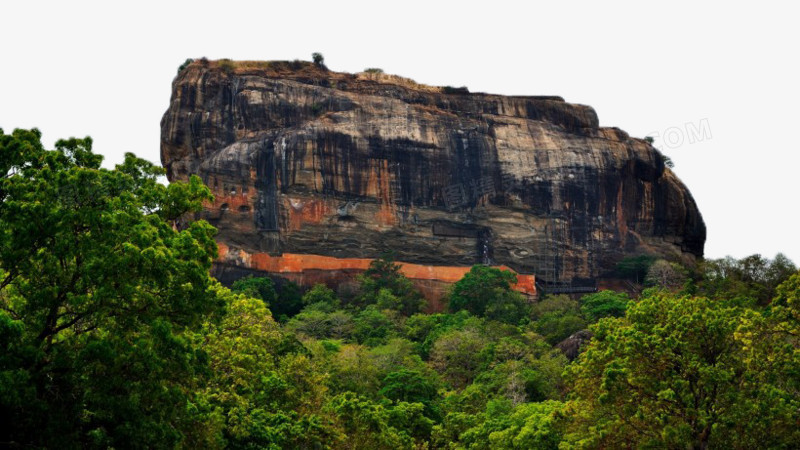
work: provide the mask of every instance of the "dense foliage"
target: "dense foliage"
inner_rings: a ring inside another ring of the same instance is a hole
[[[120,446],[133,441],[143,446],[178,444],[189,419],[185,404],[205,371],[205,358],[189,341],[186,333],[199,327],[204,317],[218,310],[221,303],[210,287],[208,271],[217,251],[211,226],[199,221],[178,232],[173,224],[183,213],[197,208],[211,195],[197,178],[165,187],[155,180],[164,170],[127,154],[124,163],[111,170],[100,168],[101,157],[92,153],[90,138],[61,140],[52,151],[43,150],[38,130],[16,130],[10,135],[0,134],[0,212],[0,334],[3,348],[0,357],[0,416],[14,419],[0,421],[1,441],[52,447],[75,446]]]
[[[567,440],[578,447],[620,448],[632,443],[650,448],[673,448],[683,446],[694,448],[789,448],[800,441],[800,432],[796,426],[800,401],[796,376],[800,368],[797,351],[798,323],[791,318],[791,311],[780,307],[774,308],[769,316],[721,301],[655,292],[632,305],[623,319],[602,319],[594,328],[594,339],[577,363],[567,368],[568,380],[573,389],[569,409],[575,416],[574,428]]]
[[[358,288],[334,290],[322,284],[305,290],[281,280],[243,278],[227,289],[207,275],[216,251],[213,228],[201,221],[186,225],[179,219],[211,197],[199,179],[164,186],[156,181],[163,170],[131,155],[115,169],[102,169],[88,138],[59,141],[55,150],[44,150],[37,130],[16,130],[10,135],[0,132],[0,328],[0,417],[0,446],[44,448],[272,448],[345,449],[450,448],[495,449],[626,448],[795,448],[800,439],[800,272],[786,257],[711,260],[689,269],[644,255],[622,261],[617,271],[650,288],[635,294],[602,291],[577,298],[562,295],[528,299],[513,290],[514,274],[476,265],[447,295],[448,313],[430,313],[423,297],[391,259],[379,258],[357,280]],[[561,350],[576,336],[593,336],[588,344],[576,344],[577,359],[569,361]]]

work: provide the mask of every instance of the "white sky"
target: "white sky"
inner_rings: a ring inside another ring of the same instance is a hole
[[[7,133],[16,128],[40,127],[48,146],[61,137],[92,135],[96,151],[106,156],[106,166],[120,161],[125,151],[159,162],[159,121],[168,104],[175,69],[188,57],[270,60],[281,59],[310,59],[311,52],[321,52],[331,70],[354,72],[373,66],[432,85],[467,86],[473,92],[526,95],[560,95],[570,102],[594,106],[603,126],[618,126],[636,137],[656,133],[671,138],[671,147],[660,138],[655,142],[675,163],[675,171],[693,193],[708,226],[707,257],[785,254],[800,264],[800,241],[797,237],[798,151],[797,129],[800,100],[798,53],[800,34],[795,7],[791,2],[701,2],[493,1],[381,1],[163,2],[154,7],[140,0],[121,7],[114,2],[61,2],[5,1],[0,9],[0,125]],[[705,130],[704,138],[691,143],[687,126]]]

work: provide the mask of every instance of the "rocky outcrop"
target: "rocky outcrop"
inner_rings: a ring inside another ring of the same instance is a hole
[[[219,263],[240,266],[247,263],[236,255],[314,255],[343,259],[373,258],[390,251],[396,260],[419,265],[467,267],[476,263],[500,264],[549,282],[587,282],[610,271],[626,255],[646,253],[687,261],[703,254],[706,227],[691,195],[651,145],[616,128],[600,128],[593,108],[567,103],[559,97],[507,97],[426,86],[393,75],[336,73],[301,62],[237,62],[225,61],[194,61],[175,78],[170,105],[162,120],[162,159],[170,180],[180,180],[197,173],[213,191],[216,200],[200,215],[219,229],[218,239],[227,249]]]
[[[562,351],[563,354],[571,361],[575,360],[590,341],[594,334],[587,330],[581,330],[569,336],[569,337],[555,345],[555,347]]]

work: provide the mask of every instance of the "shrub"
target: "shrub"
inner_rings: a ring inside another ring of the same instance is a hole
[[[367,68],[362,72],[373,74],[380,74],[384,73],[383,69],[379,68]]]
[[[180,65],[177,71],[178,75],[179,74],[193,62],[194,62],[194,59],[190,58],[187,58],[184,62],[184,63]]]
[[[225,73],[230,74],[233,72],[235,67],[233,61],[229,59],[222,59],[218,61],[218,65]]]
[[[315,53],[312,53],[312,58],[314,65],[315,65],[321,68],[326,69],[326,67],[324,63],[324,57],[321,53],[317,52],[313,52]]]

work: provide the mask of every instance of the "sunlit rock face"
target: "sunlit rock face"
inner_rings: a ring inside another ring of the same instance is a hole
[[[334,73],[308,63],[196,61],[175,78],[170,105],[162,120],[161,156],[170,180],[183,180],[196,173],[212,190],[216,199],[199,216],[219,228],[218,241],[227,248],[217,267],[259,269],[232,255],[314,255],[344,259],[371,259],[390,252],[396,260],[417,265],[462,267],[480,263],[503,265],[543,281],[585,283],[609,273],[621,258],[639,253],[656,254],[688,262],[702,255],[706,228],[691,194],[648,143],[615,128],[602,128],[592,107],[567,103],[557,97],[507,97],[426,86],[393,75]]]

